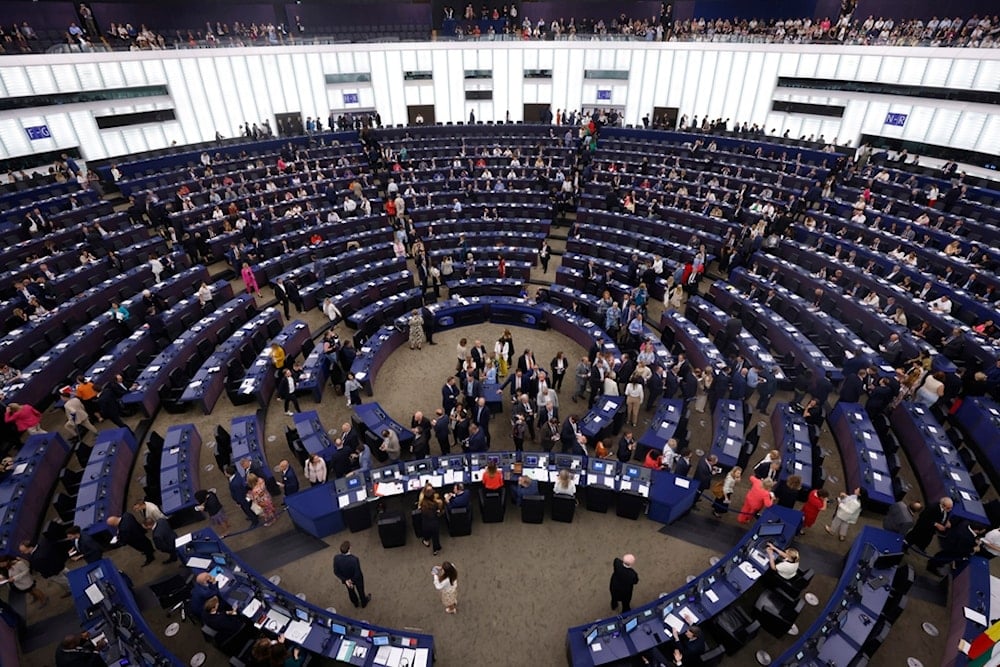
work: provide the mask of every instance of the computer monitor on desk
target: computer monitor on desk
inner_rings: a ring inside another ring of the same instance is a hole
[[[544,453],[538,454],[525,454],[523,458],[523,469],[529,469],[546,468],[549,463],[549,455]]]
[[[417,475],[431,471],[433,467],[431,459],[420,459],[422,460],[406,462],[404,464],[405,475]]]
[[[583,456],[564,454],[557,454],[555,457],[555,467],[559,469],[580,470],[583,466]]]
[[[349,476],[335,479],[335,488],[338,495],[357,490],[363,487],[365,480],[363,475],[347,475]]]
[[[370,473],[371,477],[373,483],[397,481],[402,477],[402,473],[398,465],[391,465],[385,467],[373,469]]]
[[[437,459],[439,469],[444,470],[463,470],[465,466],[465,455],[449,455],[447,456],[442,456]]]
[[[590,475],[611,475],[615,474],[615,465],[611,462],[592,458],[588,460],[588,465],[587,470]]]

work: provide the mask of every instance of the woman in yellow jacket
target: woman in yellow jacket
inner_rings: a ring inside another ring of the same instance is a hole
[[[282,347],[279,344],[275,343],[271,345],[271,358],[276,370],[280,371],[280,370],[284,369],[286,360],[286,354]]]

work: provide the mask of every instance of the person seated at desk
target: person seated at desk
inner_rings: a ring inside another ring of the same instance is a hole
[[[249,656],[248,667],[297,667],[302,664],[304,657],[297,646],[290,655],[285,642],[285,638],[283,634],[276,639],[261,638],[255,641]]]
[[[490,461],[485,470],[482,477],[482,483],[485,490],[490,491],[501,490],[504,486],[505,482],[503,473],[494,461]]]
[[[560,470],[556,481],[553,487],[553,493],[556,494],[575,496],[577,489],[573,474],[567,469]]]
[[[673,633],[674,642],[673,665],[700,665],[700,656],[706,652],[706,642],[699,627],[695,625],[690,625],[682,637],[674,628]]]
[[[244,630],[247,626],[242,617],[235,609],[227,609],[222,607],[221,601],[218,596],[212,596],[203,604],[201,616],[203,624],[217,633],[216,643],[221,646]]]
[[[453,509],[466,508],[470,505],[471,494],[462,483],[456,483],[453,487],[452,493],[445,493],[445,500],[448,509]]]
[[[78,634],[68,635],[64,638],[56,650],[55,659],[55,667],[103,667],[107,664],[100,654],[97,647],[91,642],[89,633],[83,632]]]
[[[514,504],[520,506],[523,499],[527,496],[535,496],[539,494],[538,482],[527,474],[521,474],[515,487],[513,497]]]
[[[189,611],[196,618],[201,620],[205,607],[207,601],[214,597],[220,601],[220,607],[225,611],[229,609],[229,605],[224,601],[216,579],[212,575],[207,572],[202,572],[196,576],[192,590],[189,605]]]
[[[790,580],[795,578],[799,571],[800,565],[800,557],[797,549],[791,548],[784,550],[778,548],[769,542],[766,547],[770,570],[783,579]],[[777,557],[783,559],[778,562]]]

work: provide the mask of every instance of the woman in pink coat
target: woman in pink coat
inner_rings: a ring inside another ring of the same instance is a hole
[[[19,433],[27,432],[30,435],[46,432],[40,428],[41,413],[32,406],[27,404],[23,405],[14,403],[8,405],[5,415],[5,422],[9,423],[13,423]]]
[[[261,296],[258,284],[254,274],[248,263],[244,262],[241,272],[241,276],[245,286],[246,291],[248,294],[252,292],[256,294],[257,298]]]

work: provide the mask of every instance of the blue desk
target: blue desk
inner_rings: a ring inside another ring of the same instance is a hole
[[[662,452],[668,440],[677,436],[677,427],[683,416],[685,402],[681,399],[670,399],[660,398],[657,403],[655,411],[648,428],[637,441],[637,446],[634,458],[641,461],[645,459],[645,449],[652,449]]]
[[[388,429],[395,432],[398,437],[401,447],[405,451],[411,446],[414,436],[410,429],[389,416],[377,401],[354,406],[353,410],[358,419],[373,433],[380,438],[383,430]]]
[[[134,389],[123,398],[123,403],[139,406],[147,417],[153,415],[159,406],[162,390],[167,387],[172,373],[188,364],[192,357],[196,355],[198,346],[204,340],[210,341],[213,346],[218,342],[219,325],[233,316],[243,322],[255,306],[253,296],[244,294],[230,301],[223,307],[202,318],[179,336],[144,369],[136,381]]]
[[[330,365],[323,352],[323,344],[317,344],[304,361],[297,385],[298,392],[309,392],[315,402],[320,403],[322,398],[329,375]]]
[[[580,421],[578,430],[587,437],[588,443],[591,447],[599,440],[609,438],[620,430],[625,406],[625,398],[618,396],[601,396],[596,401],[594,405]]]
[[[112,560],[104,559],[72,570],[67,574],[74,601],[74,605],[82,626],[93,638],[104,635],[109,644],[116,645],[124,654],[120,657],[130,660],[128,664],[146,666],[185,667],[187,663],[173,655],[161,641],[145,620],[130,588],[130,582],[125,581]],[[119,622],[120,614],[126,614],[132,621],[131,625]],[[106,651],[101,654],[107,661],[113,657]],[[97,599],[98,603],[92,603],[91,599]],[[118,664],[117,658],[113,664]]]
[[[189,382],[181,397],[181,401],[199,404],[205,414],[210,414],[224,391],[228,377],[227,371],[231,363],[239,359],[244,348],[253,345],[252,338],[256,332],[266,332],[272,324],[281,325],[281,316],[276,308],[269,308],[253,317],[218,345],[215,350],[201,366],[195,375]]]
[[[861,404],[838,402],[828,416],[828,422],[838,446],[845,469],[845,486],[850,491],[859,487],[867,490],[869,507],[874,507],[883,511],[896,501],[893,483],[893,476],[879,437]]]
[[[107,517],[120,515],[124,508],[130,475],[137,451],[137,444],[131,431],[125,427],[101,431],[98,435],[80,484],[75,513],[75,524],[88,533],[94,534],[109,530],[106,524]]]
[[[13,472],[0,483],[0,555],[16,555],[21,541],[34,538],[38,528],[49,507],[49,499],[61,472],[69,457],[71,448],[58,433],[31,435],[15,457]]]
[[[864,526],[847,554],[844,570],[827,604],[817,619],[773,664],[806,666],[847,665],[861,652],[861,648],[876,627],[876,621],[887,607],[890,595],[889,588],[898,565],[875,566],[880,555],[902,554],[902,536],[869,526]]]
[[[520,296],[525,287],[524,281],[519,278],[490,278],[474,277],[470,279],[459,279],[446,282],[450,298],[481,296],[507,296],[516,297]]]
[[[969,663],[968,657],[957,649],[960,639],[970,643],[986,629],[978,623],[967,619],[964,611],[966,607],[983,614],[989,622],[997,617],[997,610],[991,607],[991,581],[989,561],[980,557],[974,557],[969,560],[967,565],[951,578],[950,589],[950,620],[947,637],[943,645],[945,649],[942,665],[949,667],[963,667]]]
[[[743,401],[735,400],[719,400],[713,413],[714,435],[710,453],[718,456],[718,465],[724,468],[731,468],[737,465],[746,466],[746,458],[743,453],[744,445],[744,408]]]
[[[389,636],[391,647],[400,648],[414,667],[431,667],[434,656],[433,636],[382,627],[328,611],[321,607],[296,598],[294,594],[275,585],[242,560],[220,539],[209,529],[190,534],[191,540],[178,549],[179,556],[193,572],[211,571],[224,576],[227,582],[221,588],[222,596],[241,613],[251,604],[260,604],[260,611],[250,615],[255,623],[276,607],[289,613],[281,623],[269,622],[263,631],[272,635],[285,634],[287,643],[296,644],[311,653],[362,667],[385,663],[385,659],[378,659],[377,655],[387,654],[390,647],[379,648],[373,644],[373,636]],[[289,636],[297,617],[307,619],[303,637],[297,640]]]
[[[313,536],[321,539],[342,531],[346,526],[338,500],[336,489],[332,481],[325,484],[305,488],[296,493],[284,498],[291,520],[296,527]]]
[[[231,436],[232,452],[231,461],[236,467],[238,473],[241,477],[245,477],[246,473],[240,464],[243,459],[250,459],[252,463],[257,464],[266,479],[273,479],[273,471],[268,464],[263,443],[261,439],[261,429],[259,420],[256,415],[232,418],[230,438]]]
[[[1000,440],[1000,404],[986,397],[965,397],[954,417],[967,436],[980,461],[988,461],[989,465],[983,465],[983,469],[987,472],[994,487],[1000,486],[1000,448],[996,445]]]
[[[161,510],[168,516],[186,509],[194,508],[198,504],[194,496],[200,488],[200,460],[202,441],[197,429],[191,424],[173,425],[166,431],[160,464]]]
[[[810,439],[808,426],[801,414],[794,411],[788,403],[779,403],[774,407],[770,419],[776,447],[781,453],[783,464],[779,476],[779,481],[793,474],[801,475],[803,482],[803,489],[822,488],[824,479],[822,467],[814,464],[814,449]]]
[[[711,340],[696,326],[678,312],[673,310],[665,310],[661,316],[660,327],[665,334],[669,331],[673,338],[675,344],[679,344],[683,348],[688,359],[695,368],[715,367],[720,364],[725,364],[724,358]]]
[[[651,520],[666,524],[672,523],[687,513],[694,504],[699,494],[697,483],[687,477],[680,477],[666,471],[653,470],[652,475],[652,484],[650,490],[648,516]]]
[[[587,667],[627,659],[670,638],[672,626],[682,634],[692,622],[703,624],[741,599],[768,568],[768,562],[763,547],[768,541],[783,549],[790,544],[801,524],[801,513],[781,507],[772,507],[765,510],[752,529],[721,559],[690,582],[670,593],[626,613],[571,628],[567,631],[566,642],[570,666]],[[600,645],[600,652],[586,642],[587,633],[595,627],[601,628],[601,634],[595,643]],[[638,617],[638,625],[631,634],[624,631],[626,621]],[[774,535],[761,535],[776,526],[780,527]]]
[[[271,344],[276,343],[285,351],[286,359],[286,365],[290,364],[300,352],[306,340],[312,337],[308,325],[299,319],[290,322],[261,350],[256,359],[246,373],[238,389],[241,394],[253,395],[260,407],[266,409],[274,393],[277,384],[276,371],[271,356]]]
[[[920,483],[925,499],[936,499],[946,496],[953,498],[955,515],[972,522],[989,525],[985,510],[968,470],[951,441],[928,408],[915,403],[903,402],[893,410],[890,417],[891,423]]]
[[[317,454],[326,461],[330,460],[334,447],[333,443],[322,423],[316,411],[297,412],[293,417],[293,423],[303,446],[308,455]],[[328,476],[332,479],[334,475],[332,470],[328,470]]]
[[[361,308],[346,318],[348,324],[351,328],[363,331],[369,331],[415,309],[420,308],[423,304],[423,288],[412,288],[378,300]]]
[[[772,346],[772,351],[780,355],[790,355],[794,358],[796,365],[813,370],[815,378],[824,375],[835,382],[843,380],[843,374],[812,341],[796,327],[772,310],[751,301],[734,287],[718,280],[710,288],[711,299],[720,307],[730,312],[742,311],[742,319],[754,322],[754,326],[765,332]]]

